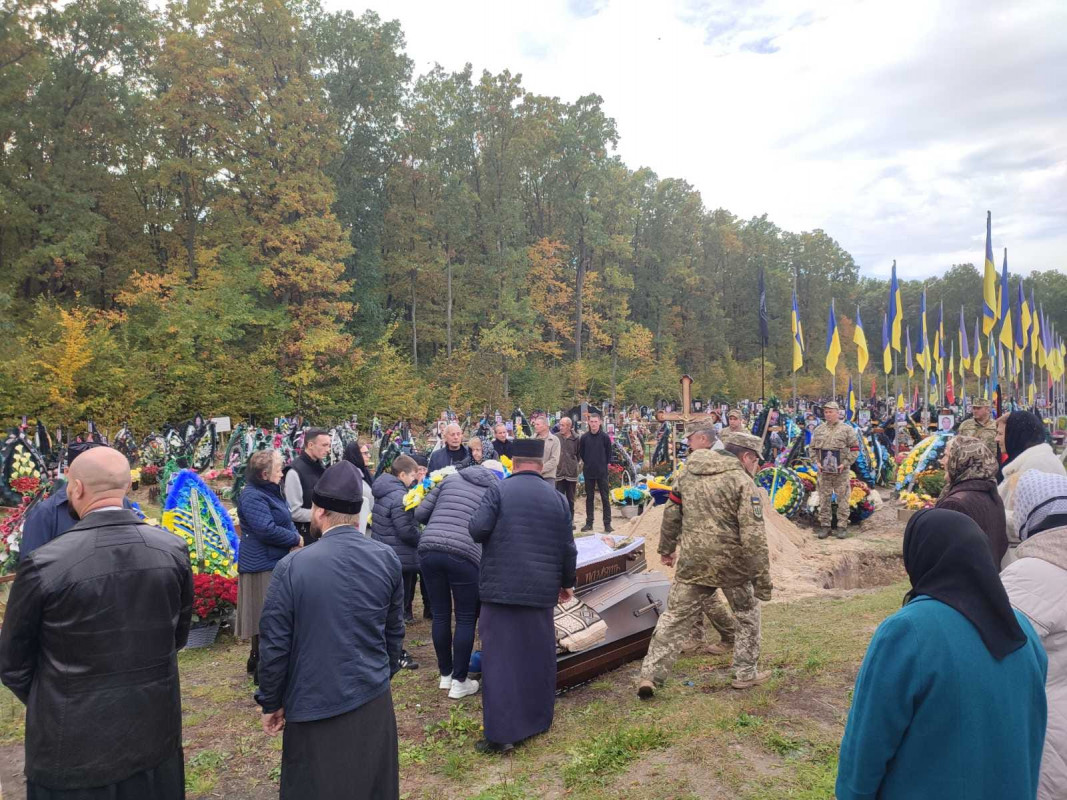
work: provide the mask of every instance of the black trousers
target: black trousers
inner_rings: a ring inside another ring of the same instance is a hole
[[[610,527],[611,517],[608,483],[607,477],[601,478],[587,478],[585,479],[586,495],[586,526],[592,526],[594,517],[594,491],[598,491],[602,502],[604,527]]]
[[[555,485],[557,490],[564,495],[567,500],[573,519],[577,483],[576,481],[558,480]]]
[[[404,610],[405,616],[412,616],[413,602],[417,583],[419,586],[423,603],[424,616],[429,616],[431,607],[428,591],[424,578],[420,578],[421,573],[417,571],[406,571],[402,572],[404,584]]]

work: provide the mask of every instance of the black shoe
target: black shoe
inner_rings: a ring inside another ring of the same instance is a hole
[[[255,673],[258,667],[258,654],[254,655],[250,655],[246,663],[246,671],[249,675]]]
[[[254,670],[252,674],[252,681],[255,686],[259,686],[260,681],[259,680],[259,666],[257,662]]]
[[[422,616],[424,620],[432,620],[433,616],[431,611],[424,611]]]
[[[414,624],[415,620],[414,616],[410,613],[405,615],[404,620],[405,624]]]
[[[818,539],[823,540],[827,538],[831,534],[828,528],[821,527],[816,529],[817,537]]]
[[[593,531],[593,527],[592,524],[588,523],[586,525],[581,528],[581,532],[589,532]]]
[[[613,529],[611,525],[609,524],[604,527],[604,532],[607,533],[613,533]]]
[[[400,669],[405,669],[414,670],[419,668],[419,663],[415,660],[412,657],[406,650],[404,650],[399,661]]]
[[[476,751],[482,754],[489,755],[494,754],[505,755],[514,750],[514,745],[510,743],[504,743],[504,744],[492,742],[486,739],[482,739],[475,744]]]

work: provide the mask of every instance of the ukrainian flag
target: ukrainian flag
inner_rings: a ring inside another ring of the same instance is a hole
[[[999,301],[1001,328],[999,342],[1006,347],[1009,353],[1013,351],[1014,345],[1013,327],[1011,319],[1010,298],[1007,256],[1007,249],[1005,248],[999,295]]]
[[[942,369],[945,356],[943,318],[943,301],[939,305],[939,313],[934,346],[932,350],[938,372]]]
[[[893,367],[892,350],[889,332],[888,315],[883,315],[882,338],[883,369],[885,374],[888,375],[892,372]]]
[[[926,324],[926,291],[924,287],[921,297],[920,302],[919,339],[916,348],[915,359],[919,366],[928,371],[932,368],[933,362],[930,356],[927,345],[928,339]]]
[[[987,211],[987,222],[986,245],[983,285],[983,333],[988,337],[993,329],[998,318],[998,310],[999,306],[996,296],[996,272],[991,243],[991,212]]]
[[[892,269],[888,310],[888,325],[890,339],[893,351],[901,352],[901,334],[903,318],[902,303],[900,288],[897,280],[896,263],[894,259]]]
[[[1038,363],[1040,347],[1040,320],[1038,312],[1038,308],[1035,302],[1033,286],[1031,292],[1029,306],[1031,314],[1031,329],[1030,344],[1032,363],[1040,365]]]
[[[803,365],[803,349],[796,292],[794,289],[792,296],[791,327],[793,342],[793,356],[792,371],[796,373]]]
[[[832,298],[829,314],[826,344],[827,351],[825,361],[826,368],[832,375],[835,371],[841,351],[840,337],[836,321],[834,303]]]
[[[1033,293],[1031,299],[1031,304],[1034,308],[1032,346],[1034,362],[1040,367],[1045,367],[1044,331],[1043,308],[1039,312],[1033,301]]]
[[[1023,358],[1026,350],[1030,335],[1031,315],[1022,280],[1020,278],[1017,301],[1018,311],[1017,315],[1013,322],[1013,327],[1015,331],[1015,352],[1017,357]]]
[[[912,351],[910,339],[910,327],[906,329],[906,359],[905,364],[909,377],[914,377],[914,364],[912,355]]]
[[[974,354],[971,363],[973,373],[977,378],[982,378],[982,355],[981,340],[979,330],[979,318],[976,318],[974,333]]]
[[[857,305],[857,312],[856,316],[853,340],[857,347],[857,362],[860,374],[862,375],[866,367],[869,360],[869,352],[859,308]]]
[[[964,319],[964,310],[961,304],[959,323],[959,330],[958,335],[960,350],[960,359],[961,375],[963,374],[963,370],[970,367],[970,359],[969,346]]]
[[[851,375],[850,375],[846,399],[845,422],[850,421],[855,417],[856,402]]]

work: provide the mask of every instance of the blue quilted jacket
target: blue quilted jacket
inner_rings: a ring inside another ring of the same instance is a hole
[[[467,559],[477,565],[480,561],[482,547],[472,539],[469,530],[469,523],[489,486],[498,481],[495,474],[480,466],[470,466],[446,478],[426,496],[414,510],[415,521],[426,526],[419,539],[418,552],[420,556],[429,551],[445,552]]]
[[[376,479],[372,488],[374,504],[370,528],[372,538],[391,547],[399,557],[403,572],[418,571],[418,561],[416,551],[419,541],[419,531],[412,512],[404,510],[403,499],[407,489],[398,477],[390,473],[385,473]]]
[[[544,608],[555,606],[560,588],[572,588],[575,584],[576,556],[569,505],[563,495],[537,473],[522,471],[490,485],[469,524],[469,531],[474,541],[482,544],[479,593],[483,602]]]
[[[241,527],[241,537],[238,555],[238,572],[243,573],[265,572],[273,570],[278,561],[299,543],[300,539],[279,486],[274,484],[257,484],[249,482],[242,491],[237,502],[238,516]]]

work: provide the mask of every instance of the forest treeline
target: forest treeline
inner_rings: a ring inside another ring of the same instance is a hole
[[[795,278],[809,351],[798,380],[802,393],[823,393],[830,384],[821,360],[831,295],[846,339],[841,374],[856,365],[849,324],[859,306],[873,354],[878,351],[887,283],[861,277],[853,258],[825,231],[783,231],[765,216],[745,220],[708,204],[687,181],[628,166],[614,153],[620,133],[597,95],[563,99],[529,93],[517,74],[434,69],[416,76],[399,23],[282,0],[186,0],[158,8],[140,0],[77,0],[67,3],[4,2],[0,44],[0,418],[39,417],[53,426],[93,418],[107,426],[126,419],[139,431],[198,412],[263,417],[298,411],[326,421],[350,414],[420,417],[444,408],[557,407],[580,398],[642,402],[675,397],[680,372],[693,374],[698,395],[728,398],[759,395],[758,269],[765,269],[771,340],[766,351],[769,389],[786,393],[790,384],[790,296]],[[970,331],[981,301],[980,274],[968,263],[926,281],[930,305],[944,301],[946,335],[954,337],[962,303]],[[1061,330],[1067,329],[1067,277],[1052,270],[1028,278]],[[915,331],[921,283],[904,281],[905,320]]]

